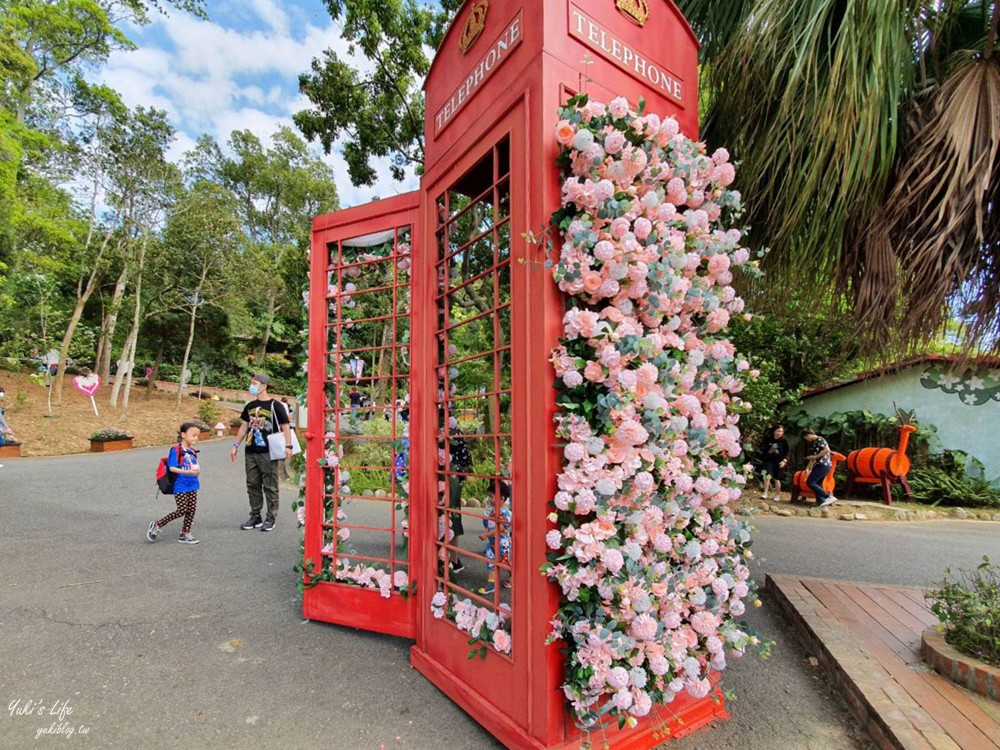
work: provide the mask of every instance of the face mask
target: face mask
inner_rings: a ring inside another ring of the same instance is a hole
[[[255,384],[251,384],[249,388],[249,393],[254,396],[258,395],[260,391],[259,387]]]

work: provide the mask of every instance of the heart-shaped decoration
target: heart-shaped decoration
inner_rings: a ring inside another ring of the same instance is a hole
[[[100,384],[100,377],[94,372],[87,376],[76,376],[73,380],[74,387],[91,398],[98,391]]]

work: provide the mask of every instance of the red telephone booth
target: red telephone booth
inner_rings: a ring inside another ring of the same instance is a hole
[[[313,227],[308,411],[309,415],[305,556],[323,580],[303,594],[305,617],[413,638],[412,664],[508,747],[519,748],[579,747],[580,741],[561,690],[564,666],[558,644],[545,645],[560,593],[538,571],[546,560],[547,517],[562,459],[554,434],[555,401],[549,356],[560,335],[564,302],[528,233],[542,231],[560,202],[554,130],[557,107],[576,93],[644,100],[649,111],[674,115],[686,133],[697,133],[697,41],[671,0],[473,0],[462,7],[436,56],[426,83],[425,171],[419,191],[317,218]],[[698,701],[681,695],[656,721],[602,735],[616,748],[645,748],[726,715],[718,693]]]

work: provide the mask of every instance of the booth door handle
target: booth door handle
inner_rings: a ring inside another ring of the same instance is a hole
[[[314,435],[312,434],[314,433],[308,432],[306,434],[305,432],[305,437],[308,441],[309,440],[313,439]]]

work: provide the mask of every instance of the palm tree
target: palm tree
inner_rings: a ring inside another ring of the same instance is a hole
[[[835,308],[850,307],[870,349],[921,345],[935,336],[949,316],[962,319],[964,346],[1000,350],[1000,54],[998,48],[999,0],[676,0],[702,40],[703,136],[714,145],[725,144],[742,164],[740,180],[753,240],[772,249],[765,262],[768,288],[790,284],[816,302]]]

